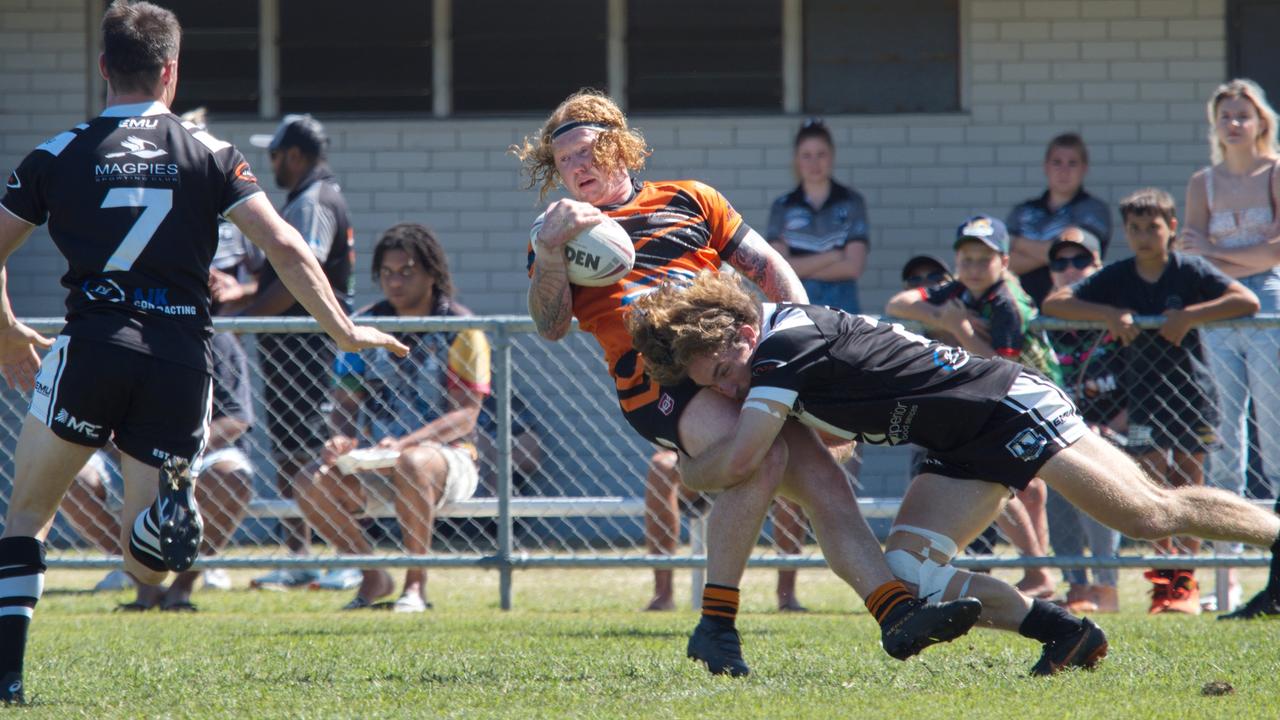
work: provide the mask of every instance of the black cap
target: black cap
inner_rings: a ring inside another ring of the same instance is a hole
[[[250,136],[250,144],[268,149],[273,152],[297,146],[305,155],[312,157],[322,157],[326,154],[328,139],[322,124],[309,114],[291,114],[284,117],[272,135],[258,134]]]
[[[1051,260],[1060,249],[1069,245],[1081,247],[1089,252],[1097,262],[1102,259],[1102,252],[1099,239],[1092,233],[1082,228],[1078,228],[1080,236],[1068,235],[1066,230],[1049,246],[1048,256]]]
[[[901,274],[903,282],[914,273],[910,272],[920,265],[928,264],[936,266],[949,275],[951,272],[946,262],[934,255],[930,254],[922,254],[911,257],[903,266]]]

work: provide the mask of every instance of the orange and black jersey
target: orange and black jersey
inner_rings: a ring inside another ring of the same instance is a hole
[[[610,372],[615,380],[624,411],[658,400],[658,386],[649,382],[621,319],[628,305],[670,279],[691,279],[703,270],[715,270],[732,254],[750,229],[723,195],[710,186],[691,180],[634,183],[633,196],[623,204],[599,208],[625,228],[637,250],[634,268],[617,283],[603,287],[571,286],[573,313],[578,319],[581,329],[592,334],[602,346]],[[535,254],[531,241],[528,252],[528,268],[531,276]]]

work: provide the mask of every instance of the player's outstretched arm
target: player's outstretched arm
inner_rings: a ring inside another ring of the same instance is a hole
[[[262,248],[281,280],[292,294],[320,324],[343,351],[354,351],[367,348],[382,347],[402,357],[408,355],[408,348],[390,335],[369,327],[355,325],[342,308],[327,281],[319,264],[297,231],[277,214],[264,195],[257,195],[235,207],[228,216],[252,242]]]
[[[773,302],[809,303],[807,294],[798,276],[786,259],[761,236],[755,230],[748,230],[747,235],[728,259],[729,264],[761,289],[767,298]]]
[[[36,348],[47,349],[53,345],[52,341],[18,321],[12,310],[7,293],[7,274],[5,267],[8,257],[26,240],[34,226],[0,208],[0,372],[10,387],[25,393],[34,388],[34,379],[40,364]]]

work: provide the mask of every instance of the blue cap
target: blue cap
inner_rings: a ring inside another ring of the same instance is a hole
[[[958,227],[956,241],[952,247],[957,248],[966,240],[977,240],[1003,255],[1008,255],[1010,246],[1008,231],[1002,220],[985,215],[977,215],[970,218]]]

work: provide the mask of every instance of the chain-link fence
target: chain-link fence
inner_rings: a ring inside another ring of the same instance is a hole
[[[499,571],[502,606],[510,607],[512,569],[542,566],[702,567],[701,519],[708,503],[672,482],[670,458],[639,439],[622,418],[599,349],[589,336],[575,332],[556,344],[538,338],[528,317],[373,319],[368,324],[422,338],[408,366],[370,352],[357,358],[336,353],[309,319],[220,319],[219,384],[233,399],[239,386],[251,413],[224,400],[215,414],[213,440],[198,483],[206,527],[203,567],[328,567],[483,566]],[[1065,386],[1104,434],[1143,460],[1154,476],[1175,483],[1196,482],[1196,472],[1269,506],[1280,474],[1280,398],[1280,349],[1280,320],[1267,317],[1222,323],[1200,331],[1203,358],[1196,360],[1192,342],[1173,350],[1156,336],[1160,318],[1139,319],[1145,330],[1138,342],[1124,348],[1085,324],[1041,319],[1059,348]],[[1198,554],[1172,559],[1147,544],[1128,543],[1117,553],[1118,536],[1093,526],[1050,492],[1047,498],[1023,497],[1024,514],[1010,510],[983,544],[977,543],[956,564],[972,567],[1034,567],[1087,568],[1260,565],[1265,559],[1239,547],[1183,547]],[[73,485],[50,538],[49,565],[56,567],[113,567],[119,554],[120,477],[106,452],[94,457]],[[321,467],[322,443],[336,434],[351,435],[363,450],[421,427],[456,408],[479,357],[463,330],[482,330],[491,348],[492,391],[480,408],[475,434],[434,450],[379,453]],[[863,512],[883,533],[909,480],[910,449],[865,447],[857,474]],[[825,564],[799,510],[779,503],[751,562],[758,567],[819,567]],[[7,390],[0,394],[0,445],[10,459],[29,399]],[[0,492],[7,500],[14,464],[0,466]],[[30,321],[46,334],[58,331],[61,320]]]

